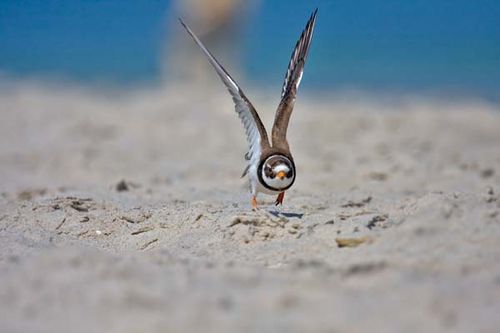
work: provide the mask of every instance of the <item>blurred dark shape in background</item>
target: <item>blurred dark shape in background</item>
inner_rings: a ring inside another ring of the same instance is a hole
[[[205,57],[197,48],[191,39],[180,26],[177,17],[181,18],[186,22],[209,49],[222,63],[233,76],[236,72],[241,76],[243,44],[241,40],[243,29],[248,22],[249,17],[257,4],[257,0],[177,0],[172,2],[170,10],[167,16],[169,37],[164,46],[164,59],[162,71],[162,79],[168,83],[178,83],[187,81],[191,84],[201,86],[212,87],[209,83],[215,78],[213,70]]]

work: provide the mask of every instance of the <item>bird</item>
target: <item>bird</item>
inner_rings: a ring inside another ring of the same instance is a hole
[[[275,114],[274,122],[271,133],[271,141],[269,141],[268,134],[255,108],[237,83],[183,20],[179,18],[181,24],[194,41],[204,53],[229,92],[235,105],[235,109],[244,126],[249,151],[245,154],[247,165],[241,177],[248,176],[252,196],[251,203],[254,210],[258,210],[257,194],[262,193],[270,195],[277,195],[275,202],[276,206],[283,204],[285,192],[291,188],[296,178],[296,167],[287,139],[287,129],[295,103],[298,88],[302,78],[305,64],[312,40],[318,9],[316,8],[312,13],[295,46],[288,65],[281,92],[281,99]]]

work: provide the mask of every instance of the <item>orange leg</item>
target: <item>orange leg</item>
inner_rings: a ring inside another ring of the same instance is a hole
[[[278,205],[282,205],[283,203],[285,192],[280,192],[275,202],[276,207]]]
[[[251,203],[252,205],[253,210],[257,210],[257,203],[256,196],[253,196]]]

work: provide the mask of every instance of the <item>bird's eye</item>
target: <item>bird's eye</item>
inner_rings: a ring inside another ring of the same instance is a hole
[[[293,172],[291,169],[287,172],[286,176],[287,178],[291,178],[293,174]]]
[[[266,176],[266,177],[270,178],[274,178],[275,175],[274,174],[272,170],[269,166],[265,166],[264,171],[264,172]]]

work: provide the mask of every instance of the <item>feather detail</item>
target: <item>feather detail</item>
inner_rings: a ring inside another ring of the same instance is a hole
[[[274,124],[272,130],[272,141],[273,147],[278,147],[284,149],[289,149],[286,136],[288,125],[293,109],[295,102],[296,94],[302,78],[306,59],[308,54],[312,39],[316,20],[317,8],[312,14],[307,23],[305,28],[296,44],[288,66],[283,85],[280,103],[276,112]]]

